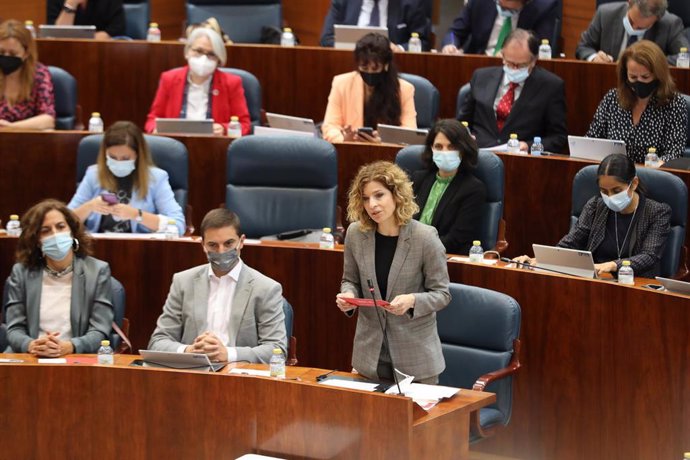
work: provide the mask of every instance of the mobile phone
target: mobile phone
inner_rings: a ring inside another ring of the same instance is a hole
[[[116,194],[111,192],[104,192],[102,193],[101,194],[101,198],[109,205],[114,205],[120,203]]]
[[[358,134],[365,134],[371,136],[373,136],[373,133],[374,129],[370,127],[362,127],[357,129]]]
[[[646,284],[641,287],[652,289],[655,290],[663,290],[664,288],[664,286],[663,285],[653,284]]]

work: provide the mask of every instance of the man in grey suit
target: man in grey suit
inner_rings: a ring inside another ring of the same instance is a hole
[[[683,32],[683,23],[679,17],[667,11],[667,0],[630,0],[626,2],[618,2],[603,4],[599,7],[588,29],[582,33],[576,52],[577,59],[593,62],[614,62],[628,46],[641,39],[645,39],[656,42],[668,57],[670,63],[674,64],[681,47],[688,47],[688,42]]]
[[[170,352],[205,353],[211,361],[222,362],[247,361],[268,363],[274,348],[279,348],[286,354],[287,344],[281,285],[245,264],[239,257],[245,237],[241,232],[239,218],[229,210],[218,208],[206,214],[200,227],[203,249],[208,258],[209,263],[175,274],[165,305],[149,344],[149,349]]]

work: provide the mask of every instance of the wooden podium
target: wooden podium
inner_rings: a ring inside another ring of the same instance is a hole
[[[2,355],[26,360],[24,364],[0,364],[0,380],[3,390],[0,394],[0,426],[4,434],[2,451],[5,458],[136,459],[234,459],[246,453],[256,453],[284,458],[333,459],[421,459],[467,459],[470,413],[495,401],[495,395],[466,390],[426,412],[409,398],[322,386],[314,381],[325,370],[289,367],[286,381],[228,373],[228,366],[219,373],[210,373],[127,367],[135,357],[119,355],[113,367],[86,364],[40,365],[30,355]]]

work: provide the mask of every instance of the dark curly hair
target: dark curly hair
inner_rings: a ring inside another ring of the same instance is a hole
[[[444,134],[448,139],[453,147],[460,151],[462,161],[460,167],[461,170],[472,168],[476,166],[478,161],[478,148],[476,142],[471,136],[467,128],[458,121],[454,119],[443,119],[436,122],[432,128],[430,129],[425,142],[425,148],[421,158],[427,168],[432,171],[439,170],[433,161],[433,156],[432,147],[435,141],[436,136],[440,133]]]

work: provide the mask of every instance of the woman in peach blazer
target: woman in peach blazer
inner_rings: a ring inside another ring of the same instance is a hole
[[[381,35],[372,33],[360,38],[354,52],[358,70],[334,77],[322,128],[323,138],[331,142],[357,141],[380,142],[380,138],[375,130],[379,123],[412,128],[416,128],[416,112],[414,104],[414,87],[409,83],[398,78],[397,70],[393,62],[393,52],[388,39]],[[357,131],[362,127],[369,127],[375,129],[371,135]]]

